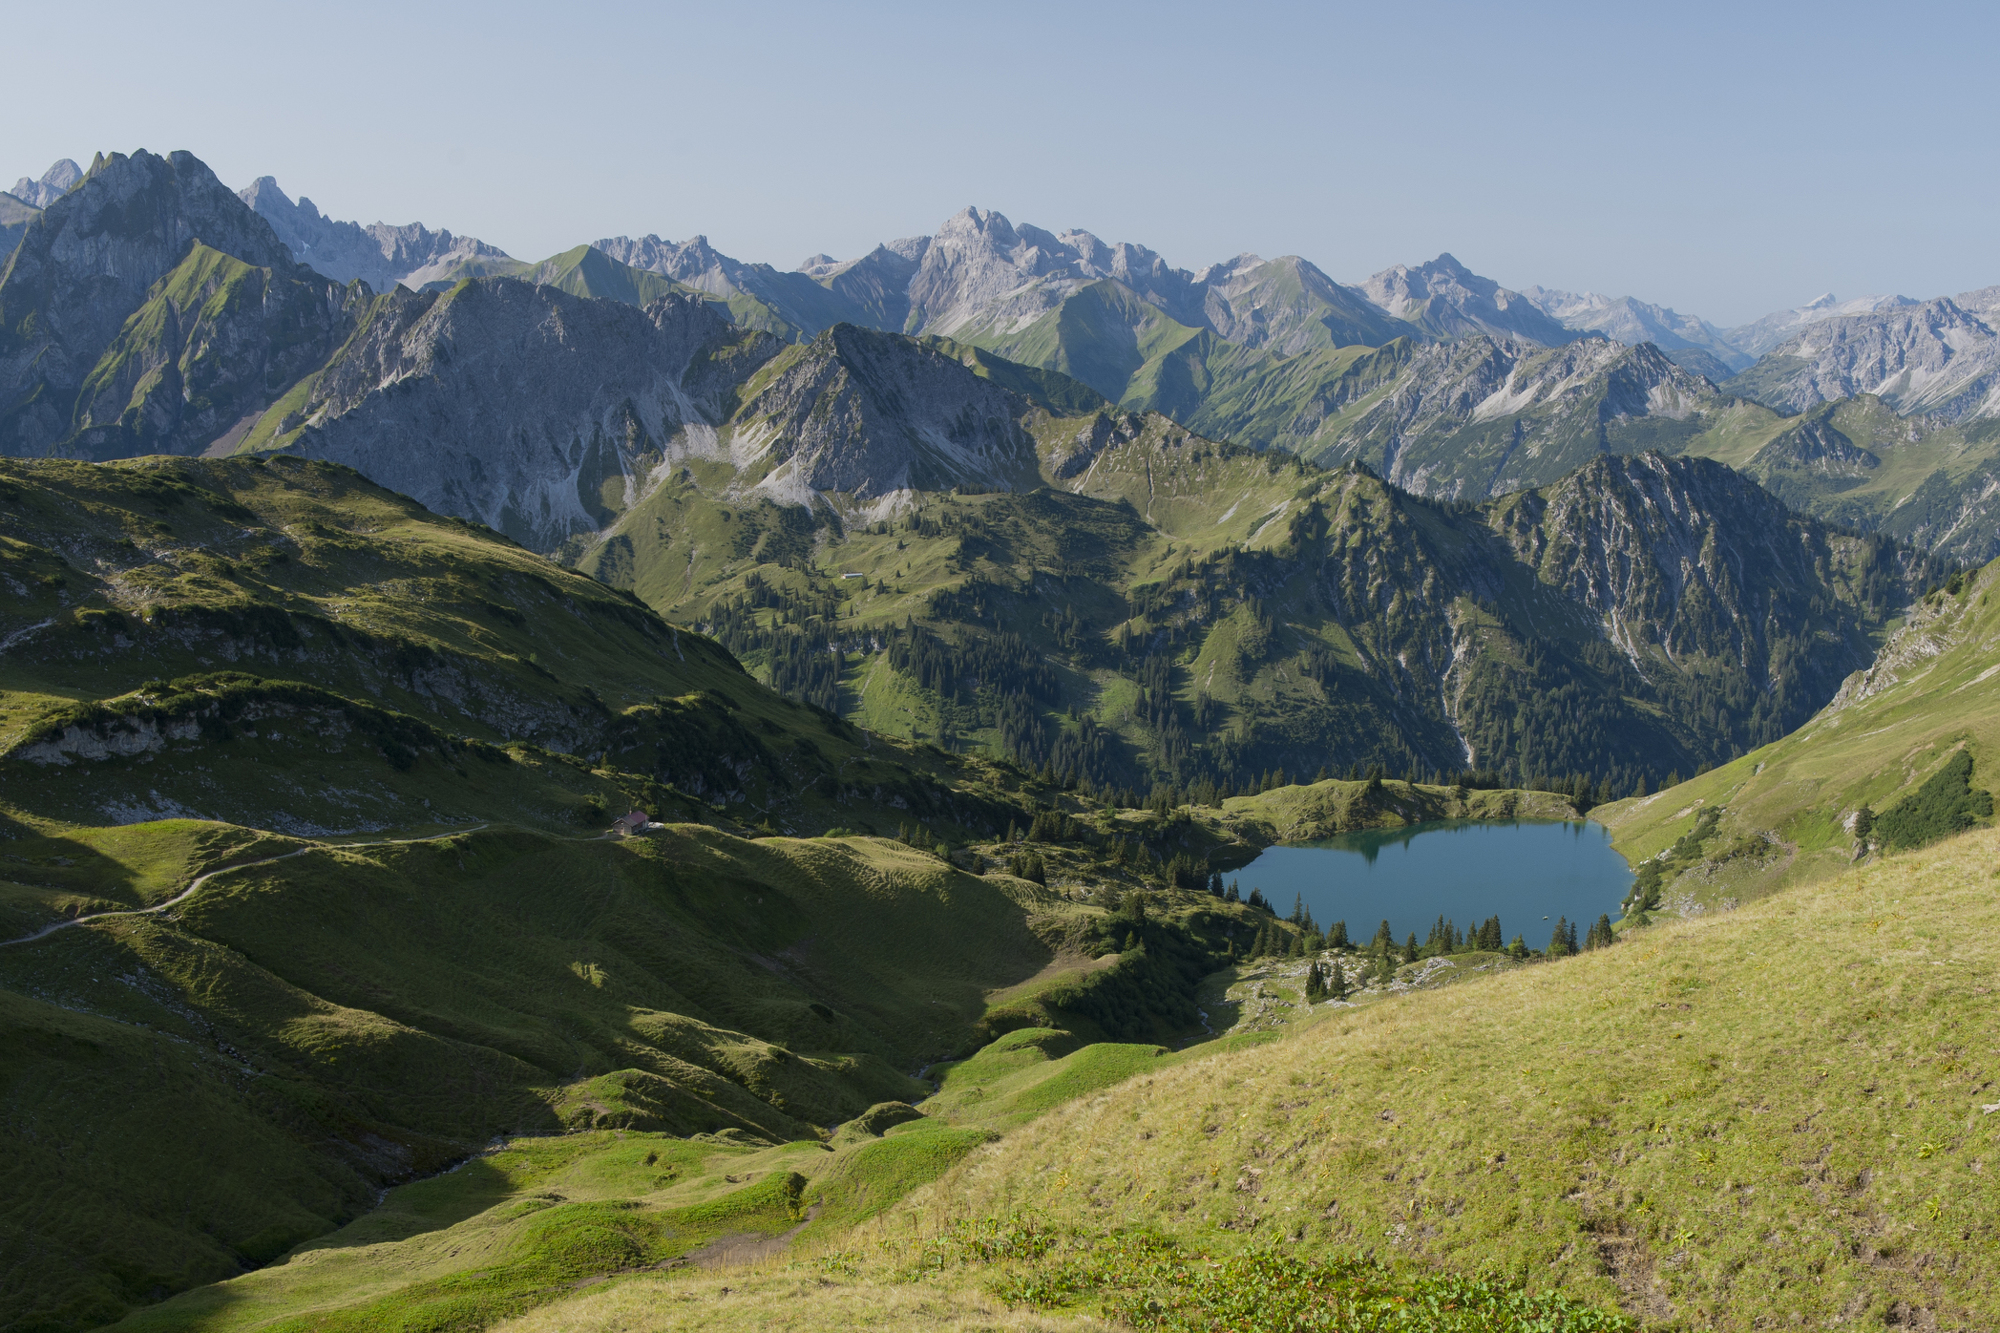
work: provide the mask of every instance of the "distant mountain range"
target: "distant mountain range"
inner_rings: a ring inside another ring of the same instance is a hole
[[[1995,287],[1948,299],[1956,312],[1901,296],[1818,299],[1731,329],[1639,299],[1530,286],[1518,293],[1472,272],[1449,254],[1344,285],[1297,255],[1268,260],[1247,253],[1194,272],[1174,268],[1145,246],[1107,243],[1084,231],[1053,233],[970,207],[929,234],[887,242],[854,260],[815,254],[791,271],[732,259],[700,236],[678,244],[655,236],[602,238],[587,248],[619,266],[661,277],[727,303],[737,321],[796,341],[842,322],[891,331],[942,335],[1071,372],[1120,401],[1161,345],[1205,332],[1232,347],[1287,357],[1325,348],[1383,346],[1402,336],[1425,342],[1478,335],[1551,347],[1594,334],[1631,347],[1650,342],[1673,362],[1745,397],[1789,412],[1857,393],[1878,393],[1902,411],[1985,417]],[[364,280],[373,289],[447,285],[466,277],[518,276],[559,285],[657,291],[643,283],[577,275],[595,262],[576,250],[535,264],[477,239],[423,226],[335,222],[305,197],[293,202],[268,175],[238,193],[301,262],[338,281]],[[0,246],[11,249],[34,214],[74,186],[84,173],[67,158],[0,198]],[[1070,301],[1104,281],[1117,286],[1073,309]],[[1734,379],[1768,355],[1781,358],[1749,378]]]

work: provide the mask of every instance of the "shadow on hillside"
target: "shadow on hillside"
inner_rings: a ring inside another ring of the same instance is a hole
[[[300,1244],[292,1253],[296,1255],[321,1250],[352,1248],[400,1240],[453,1226],[508,1199],[519,1187],[487,1158],[482,1156],[469,1159],[443,1173],[393,1189],[379,1206],[330,1234]]]

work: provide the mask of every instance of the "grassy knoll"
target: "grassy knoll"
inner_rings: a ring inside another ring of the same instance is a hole
[[[1363,828],[1388,828],[1446,819],[1501,820],[1578,818],[1577,811],[1565,795],[1541,791],[1469,789],[1393,780],[1372,784],[1365,781],[1330,779],[1313,783],[1290,785],[1252,796],[1231,798],[1221,803],[1220,817],[1213,821],[1222,831],[1258,847],[1281,842],[1308,842]]]
[[[690,1141],[652,1133],[597,1132],[555,1138],[517,1139],[439,1176],[391,1191],[380,1208],[333,1234],[299,1248],[284,1263],[226,1283],[208,1286],[134,1315],[119,1326],[136,1330],[222,1330],[269,1326],[353,1330],[404,1327],[484,1327],[532,1308],[582,1280],[617,1271],[669,1265],[724,1238],[769,1238],[798,1227],[804,1178],[794,1167],[814,1167],[828,1152],[813,1141],[774,1148]]]
[[[1660,908],[1695,912],[1766,893],[1777,886],[1836,875],[1885,838],[1856,836],[1854,818],[1865,807],[1878,817],[1914,795],[1963,750],[1972,756],[1971,787],[1985,790],[1996,785],[1990,757],[2000,753],[2000,678],[1993,664],[2000,641],[2000,605],[1993,596],[2000,568],[1992,565],[1956,579],[1914,607],[1908,622],[1869,669],[1851,678],[1835,699],[1796,733],[1727,764],[1644,798],[1620,801],[1592,812],[1611,829],[1616,847],[1646,875],[1645,861],[1657,859]]]
[[[1982,1326],[1996,1318],[1995,1197],[1988,1116],[1996,1026],[1985,1003],[2000,924],[1993,872],[2000,834],[1978,832],[1716,917],[1658,926],[1605,951],[1326,1017],[1292,1039],[1145,1076],[1042,1117],[970,1160],[899,1224],[943,1229],[961,1219],[1032,1217],[1081,1229],[1152,1226],[1199,1246],[1353,1247],[1464,1272],[1488,1267],[1667,1322],[1749,1328],[1771,1319],[1936,1319],[1939,1326]]]

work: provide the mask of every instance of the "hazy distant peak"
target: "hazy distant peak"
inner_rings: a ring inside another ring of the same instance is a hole
[[[1733,344],[1752,356],[1761,356],[1793,336],[1806,326],[1827,319],[1866,315],[1918,306],[1921,302],[1899,295],[1875,295],[1840,300],[1830,291],[1801,306],[1771,313],[1753,322],[1724,331]]]
[[[466,265],[508,260],[507,254],[472,237],[456,237],[446,230],[433,230],[418,222],[398,226],[377,222],[367,226],[327,218],[307,196],[291,201],[272,176],[262,176],[236,193],[240,199],[269,224],[297,260],[338,281],[362,280],[380,292],[399,284],[415,288],[458,272]]]
[[[1251,252],[1243,252],[1229,259],[1211,264],[1193,274],[1193,280],[1199,284],[1222,283],[1236,277],[1253,271],[1263,266],[1265,262],[1261,257]]]
[[[45,208],[70,190],[83,178],[84,172],[72,159],[57,160],[38,181],[25,176],[19,179],[8,193],[36,208]]]

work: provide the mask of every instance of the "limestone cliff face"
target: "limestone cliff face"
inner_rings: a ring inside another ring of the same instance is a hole
[[[1730,388],[1781,410],[1797,411],[1860,394],[1875,394],[1901,414],[1921,413],[1947,420],[1975,420],[2000,416],[2000,340],[1994,326],[1948,297],[1871,313],[1820,320],[1778,346],[1748,371],[1728,383]]]
[[[78,394],[125,324],[150,298],[154,285],[183,262],[196,242],[276,275],[291,276],[296,266],[282,241],[191,154],[178,152],[162,157],[143,151],[98,158],[85,178],[32,221],[0,276],[0,454],[46,455],[69,435]]]
[[[1684,423],[1722,400],[1705,378],[1680,368],[1652,345],[1629,347],[1595,336],[1552,349],[1474,334],[1456,341],[1418,347],[1398,370],[1392,388],[1314,440],[1313,455],[1330,462],[1363,460],[1392,481],[1419,494],[1481,500],[1554,480],[1623,444],[1622,436],[1639,423]]]
[[[461,283],[445,294],[396,291],[376,300],[360,332],[316,378],[303,402],[273,424],[273,438],[294,452],[344,463],[440,512],[480,520],[535,549],[548,550],[573,534],[597,530],[628,504],[654,467],[693,448],[686,434],[709,435],[724,412],[718,395],[779,349],[775,340],[738,329],[700,300],[669,296],[642,309],[509,279]],[[729,346],[737,350],[733,365],[719,377],[699,362]]]

